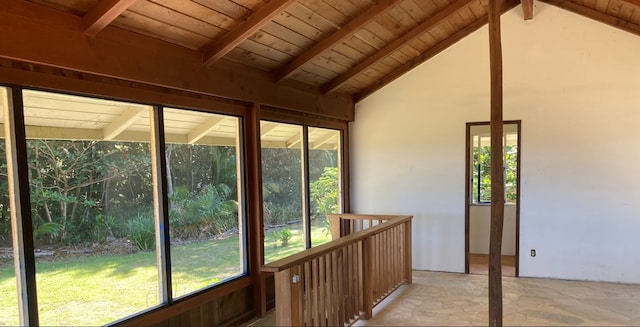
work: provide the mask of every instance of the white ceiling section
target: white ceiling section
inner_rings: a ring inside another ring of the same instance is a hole
[[[33,139],[55,139],[102,140],[149,142],[151,106],[103,99],[31,90],[25,90],[23,94],[25,121],[27,137]],[[167,142],[172,143],[235,146],[238,138],[238,117],[188,110],[166,108],[164,114],[165,133]],[[264,121],[261,124],[263,147],[300,147],[302,140],[302,127],[295,125]],[[337,149],[339,144],[339,131],[317,128],[309,128],[309,149]],[[5,118],[0,111],[0,121]]]

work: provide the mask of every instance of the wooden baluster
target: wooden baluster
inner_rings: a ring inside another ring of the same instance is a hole
[[[350,323],[353,311],[352,307],[353,303],[350,298],[352,291],[353,286],[351,280],[351,274],[352,276],[351,269],[352,268],[351,261],[352,253],[350,244],[345,247],[345,261],[344,272],[345,290],[344,295],[345,319],[345,323],[349,324]]]
[[[405,274],[404,278],[406,284],[412,284],[412,227],[412,223],[409,219],[404,225],[404,274]]]
[[[396,263],[394,266],[396,270],[395,276],[396,280],[395,278],[396,285],[399,285],[402,281],[402,269],[403,267],[402,262],[402,258],[399,254],[397,257],[396,255]],[[395,243],[396,253],[400,254],[402,250],[401,245],[401,238],[402,240],[400,228],[402,226],[397,226],[399,227],[394,228],[395,232],[396,241]]]
[[[327,322],[326,318],[325,303],[327,297],[326,292],[326,287],[327,283],[326,276],[326,269],[325,256],[321,256],[318,261],[319,269],[319,296],[318,294],[319,300],[319,306],[318,310],[319,316],[319,321],[318,326],[326,326]]]
[[[356,291],[357,289],[356,296],[356,312],[359,317],[360,313],[364,311],[364,307],[362,299],[363,299],[363,262],[362,258],[363,246],[362,240],[357,243],[357,252],[356,265],[357,271],[356,275],[357,281]]]
[[[389,276],[388,271],[388,258],[387,254],[388,248],[387,235],[386,231],[381,233],[382,243],[381,249],[382,260],[382,264],[381,266],[383,270],[382,275],[383,276],[384,276],[382,284],[381,295],[384,296],[386,295],[388,288],[388,280]]]
[[[338,290],[339,285],[338,268],[338,250],[332,252],[332,297],[331,295],[332,301],[332,318],[329,325],[335,326],[339,325],[338,319],[339,315],[339,308],[338,310],[339,303],[338,296],[339,288]]]
[[[380,283],[382,276],[380,268],[380,235],[378,234],[372,237],[374,241],[374,252],[373,257],[374,261],[375,281],[373,288],[374,290],[374,302],[377,302],[380,296],[379,289],[380,291]]]
[[[343,272],[344,266],[344,248],[338,249],[337,271],[338,275],[337,280],[338,284],[337,295],[337,318],[338,326],[342,326],[345,322],[344,315],[345,317],[344,310],[344,296],[343,298],[344,290],[344,270]]]
[[[358,267],[358,244],[356,241],[351,247],[351,294],[349,294],[349,299],[352,304],[351,312],[351,316],[354,319],[360,315],[360,308],[358,305],[358,292],[359,288]]]
[[[319,258],[315,258],[317,259],[312,260],[311,265],[312,270],[311,271],[312,281],[311,279],[312,289],[312,313],[311,317],[312,319],[312,326],[320,326],[319,310],[320,304],[320,299],[319,295],[320,289],[319,266]]]
[[[312,325],[311,316],[312,293],[311,284],[311,265],[309,261],[306,261],[304,264],[304,296],[304,324],[308,326]]]
[[[371,236],[363,239],[363,293],[364,315],[364,319],[371,319],[374,301],[374,287],[376,279],[376,271],[374,266],[375,236]]]

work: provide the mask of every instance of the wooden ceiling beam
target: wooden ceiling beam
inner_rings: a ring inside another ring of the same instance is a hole
[[[592,19],[599,22],[615,27],[633,34],[640,36],[640,25],[621,19],[581,5],[572,1],[558,0],[540,0],[546,3],[553,5],[572,12]],[[632,3],[628,0],[625,1]],[[633,0],[636,1],[640,1],[640,0]]]
[[[533,0],[521,0],[521,3],[523,12],[524,20],[529,20],[533,19],[534,13],[533,4]]]
[[[323,93],[333,92],[351,79],[367,69],[367,68],[391,54],[415,38],[421,35],[448,18],[452,14],[465,7],[476,0],[458,0],[437,13],[430,17],[402,36],[396,39],[366,59],[350,69],[345,73],[339,76],[323,86]]]
[[[218,115],[212,117],[197,127],[192,131],[188,134],[187,141],[188,144],[194,144],[204,137],[210,132],[222,123],[227,117],[223,116],[216,116]]]
[[[385,86],[414,68],[428,60],[451,46],[464,38],[468,35],[487,24],[488,20],[487,16],[485,15],[461,30],[453,34],[446,39],[440,42],[427,50],[420,55],[386,75],[375,83],[362,90],[353,97],[354,103],[358,102]],[[519,4],[519,0],[507,0],[503,5],[502,13],[512,9]]]
[[[211,65],[223,57],[241,43],[250,37],[265,25],[270,22],[272,18],[284,11],[288,6],[295,2],[295,0],[272,0],[260,8],[235,28],[226,34],[220,39],[208,45],[203,48],[205,65]]]
[[[260,131],[261,137],[265,137],[266,136],[272,131],[277,128],[279,124],[270,122],[266,123],[265,122],[264,126],[261,126]]]
[[[151,37],[109,26],[103,30],[98,38],[88,38],[84,33],[83,19],[70,13],[50,9],[44,6],[26,1],[8,0],[0,11],[0,37],[7,46],[0,47],[0,58],[8,59],[116,79],[129,82],[164,87],[178,91],[184,91],[246,102],[255,102],[262,105],[348,121],[353,120],[354,108],[351,96],[343,94],[322,95],[319,88],[301,85],[292,81],[275,84],[270,74],[223,59],[217,64],[208,67],[202,66],[202,53],[155,39]],[[88,93],[100,94],[100,88],[96,87]],[[9,77],[0,75],[0,80],[7,82]],[[66,85],[57,85],[54,87],[64,89]]]
[[[119,135],[123,132],[135,122],[138,118],[142,117],[145,112],[148,112],[148,109],[142,108],[126,108],[123,113],[107,126],[103,128],[103,140],[113,140]]]
[[[360,28],[378,17],[403,0],[385,0],[379,2],[361,14],[350,21],[344,26],[312,47],[296,58],[283,68],[277,71],[274,75],[274,79],[278,82],[290,77],[304,65],[316,58],[326,51],[330,49],[335,45],[343,41],[354,34]]]
[[[292,148],[301,143],[302,139],[302,137],[301,133],[296,133],[295,135],[288,139],[285,143],[287,148]]]
[[[332,131],[328,131],[323,135],[308,146],[312,149],[318,149],[323,145],[336,136],[336,134]]]
[[[97,34],[110,24],[124,12],[127,8],[133,4],[135,0],[101,0],[96,7],[95,7],[83,16],[82,20],[85,27],[84,33],[90,36],[94,36]]]

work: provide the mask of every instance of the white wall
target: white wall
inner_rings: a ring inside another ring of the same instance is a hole
[[[470,229],[469,234],[470,253],[479,254],[489,254],[490,236],[491,205],[471,205],[469,212]],[[514,205],[506,205],[504,209],[503,234],[502,247],[502,255],[515,255],[516,249],[516,210],[518,208]]]
[[[522,120],[520,274],[526,276],[630,282],[640,283],[640,130],[640,38],[537,1],[534,20],[524,22],[520,6],[502,16],[505,120]],[[488,35],[486,26],[357,104],[355,122],[351,124],[352,206],[353,212],[414,214],[414,268],[459,272],[464,271],[464,182],[465,122],[489,121],[489,94]],[[538,250],[535,258],[528,256],[531,248]]]

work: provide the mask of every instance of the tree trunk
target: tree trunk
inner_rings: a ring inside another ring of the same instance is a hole
[[[173,146],[171,145],[167,145],[166,150],[166,159],[167,179],[167,192],[169,197],[173,194],[174,190],[173,183],[173,179],[172,175],[171,170],[170,160],[173,148]]]
[[[502,279],[501,251],[504,214],[504,192],[503,147],[502,141],[503,129],[503,103],[502,58],[500,27],[500,18],[503,0],[490,0],[488,10],[490,49],[491,93],[491,120],[490,124],[491,144],[491,221],[489,261],[489,326],[503,326]]]

